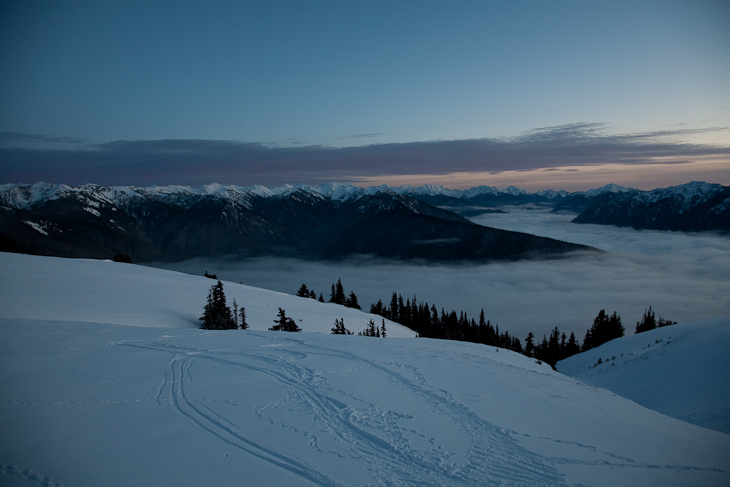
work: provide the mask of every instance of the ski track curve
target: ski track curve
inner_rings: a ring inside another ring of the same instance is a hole
[[[451,397],[448,392],[432,387],[416,367],[394,363],[379,363],[347,351],[291,340],[298,350],[263,346],[264,353],[223,350],[208,350],[163,343],[156,341],[114,343],[173,354],[166,367],[155,400],[160,406],[166,403],[196,426],[224,442],[314,485],[337,487],[344,484],[324,473],[333,456],[356,458],[365,465],[376,485],[392,486],[543,485],[565,485],[565,479],[556,468],[566,464],[608,464],[616,467],[633,468],[685,469],[689,467],[648,464],[598,450],[595,446],[578,444],[573,446],[600,454],[604,459],[589,461],[574,458],[545,456],[529,451],[515,437],[529,436],[497,427]],[[338,446],[337,451],[323,449],[316,435],[259,415],[258,417],[310,436],[309,446],[323,455],[322,468],[247,438],[232,418],[227,417],[202,402],[216,401],[189,397],[188,390],[196,380],[191,370],[198,361],[207,361],[264,374],[286,390],[286,400],[301,404],[311,412],[312,421],[321,425]],[[333,389],[331,383],[319,373],[300,363],[315,355],[327,356],[373,371],[398,390],[428,406],[435,415],[442,418],[468,438],[466,461],[454,462],[438,448],[437,439],[403,425],[413,418],[406,413],[390,410],[346,391]],[[411,438],[433,445],[431,449],[414,446]],[[414,378],[407,378],[396,370],[405,370]],[[561,440],[543,438],[563,444]]]
[[[442,486],[472,485],[486,481],[491,485],[564,485],[563,476],[544,458],[521,447],[509,433],[484,420],[441,390],[432,390],[420,373],[412,367],[407,369],[416,376],[416,381],[406,378],[389,366],[374,362],[352,353],[308,344],[294,339],[292,343],[307,350],[303,352],[274,347],[268,349],[280,355],[275,357],[262,354],[226,351],[212,351],[156,342],[119,342],[115,344],[169,353],[173,355],[166,367],[154,401],[160,404],[169,403],[172,408],[202,430],[243,451],[317,485],[335,486],[342,485],[316,467],[248,439],[230,418],[226,418],[198,400],[191,400],[185,390],[195,381],[190,371],[197,360],[213,361],[222,365],[246,369],[267,375],[285,388],[294,400],[306,406],[313,417],[341,447],[340,451],[325,451],[319,447],[316,435],[310,440],[310,446],[327,455],[354,457],[363,462],[378,485],[401,486],[423,485]],[[375,371],[402,392],[427,404],[435,414],[455,425],[469,440],[465,462],[459,464],[437,449],[436,440],[400,424],[411,419],[407,414],[386,409],[344,391],[332,391],[326,380],[313,370],[296,363],[305,359],[310,355],[326,355]],[[435,446],[429,450],[415,448],[409,438],[415,437]],[[356,408],[346,404],[353,401],[358,403]],[[333,396],[343,395],[343,401]]]

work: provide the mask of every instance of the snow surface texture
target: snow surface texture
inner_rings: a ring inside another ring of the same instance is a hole
[[[730,363],[727,352],[730,341],[730,317],[692,323],[674,325],[616,339],[599,347],[557,363],[558,370],[585,383],[606,388],[649,408],[688,422],[730,434]]]
[[[322,333],[291,333],[254,330],[206,331],[192,327],[194,319],[180,303],[195,296],[195,307],[201,307],[211,280],[123,264],[0,254],[1,281],[0,308],[2,391],[0,413],[0,483],[11,486],[248,485],[305,486],[662,485],[730,485],[730,436],[665,416],[603,389],[588,386],[523,356],[483,345],[423,339],[338,336]],[[243,304],[258,299],[257,306],[276,309],[280,300],[309,304],[308,300],[225,283]],[[323,310],[321,329],[330,328],[341,307],[311,303]],[[102,323],[120,317],[118,300],[127,307],[126,324],[156,324],[156,328]],[[50,288],[75,302],[52,301]],[[306,330],[315,328],[313,322],[301,325]]]

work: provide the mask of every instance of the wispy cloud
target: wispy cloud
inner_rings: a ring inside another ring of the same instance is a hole
[[[320,182],[324,180],[353,180],[392,176],[443,175],[458,173],[491,173],[612,164],[631,165],[684,164],[708,157],[720,157],[730,162],[730,148],[684,142],[688,136],[722,129],[682,129],[630,134],[611,134],[604,123],[577,123],[563,126],[541,128],[510,138],[493,138],[378,144],[340,148],[317,146],[273,146],[269,144],[231,141],[184,139],[125,141],[83,145],[80,139],[13,133],[0,134],[0,176],[4,182],[34,182],[38,180],[71,183],[95,182],[105,184],[185,184],[194,186],[214,181],[229,184],[279,184],[287,182]],[[363,134],[352,138],[367,138],[379,134]]]

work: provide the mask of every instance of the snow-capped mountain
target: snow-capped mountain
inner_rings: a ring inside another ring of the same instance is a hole
[[[606,224],[644,229],[691,231],[716,230],[730,230],[730,187],[702,182],[693,182],[679,186],[645,191],[636,190],[607,192],[598,198],[595,203],[580,214],[574,221],[580,223]]]
[[[147,187],[68,186],[37,183],[33,185],[5,185],[0,193],[0,249],[48,255],[107,258],[117,254],[127,254],[138,261],[175,259],[219,255],[283,255],[300,257],[337,259],[357,254],[435,261],[510,259],[580,250],[585,247],[533,236],[479,226],[449,211],[432,206],[413,196],[414,191],[404,187],[397,190],[385,187],[367,188],[331,183],[318,186],[288,185],[272,188],[258,186],[250,188],[212,184],[193,189],[179,186]],[[429,187],[428,194],[435,194],[441,191]]]
[[[575,222],[689,231],[730,230],[730,187],[698,182],[650,191],[640,191],[611,184],[598,189],[573,193],[552,190],[530,193],[511,186],[503,190],[485,186],[455,191],[440,186],[360,187],[332,182],[317,186],[297,185],[239,187],[211,184],[195,188],[182,186],[116,187],[93,185],[74,186],[40,183],[29,185],[6,184],[0,187],[0,249],[61,256],[108,257],[116,253],[129,254],[137,260],[179,259],[207,255],[285,255],[316,258],[340,258],[355,254],[424,259],[431,261],[513,259],[530,255],[578,250],[575,246],[536,237],[501,232],[475,225],[451,211],[473,214],[507,205],[535,204],[561,211],[569,210],[580,213]]]
[[[730,436],[666,416],[605,389],[584,384],[522,355],[480,344],[393,336],[377,338],[331,335],[327,331],[340,316],[350,328],[369,316],[343,307],[225,282],[225,293],[250,311],[250,330],[207,331],[199,329],[199,318],[211,279],[118,263],[0,253],[0,368],[3,372],[3,399],[0,403],[0,477],[6,486],[228,486],[480,486],[726,486],[730,481]],[[675,357],[690,373],[667,378],[691,387],[717,378],[693,363],[699,350],[686,349]],[[303,333],[266,331],[282,306],[291,317],[302,319]]]

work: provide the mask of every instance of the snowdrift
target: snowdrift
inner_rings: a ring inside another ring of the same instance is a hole
[[[211,280],[122,264],[3,255],[0,318],[0,364],[3,399],[0,403],[0,483],[12,486],[119,486],[198,485],[367,486],[730,485],[730,436],[668,417],[603,389],[588,386],[521,355],[477,344],[408,338],[377,338],[257,330],[203,331],[195,323]],[[302,328],[314,330],[320,312],[323,332],[346,309],[263,291],[254,306],[253,289],[226,284],[227,294],[258,313],[267,328],[282,300],[292,299],[285,307],[294,318],[301,312]],[[308,314],[293,303],[312,307]]]
[[[730,345],[730,317],[722,318],[669,326],[613,340],[599,347],[563,360],[556,365],[558,370],[587,384],[604,387],[649,408],[688,422],[730,434],[730,361],[727,356]]]

